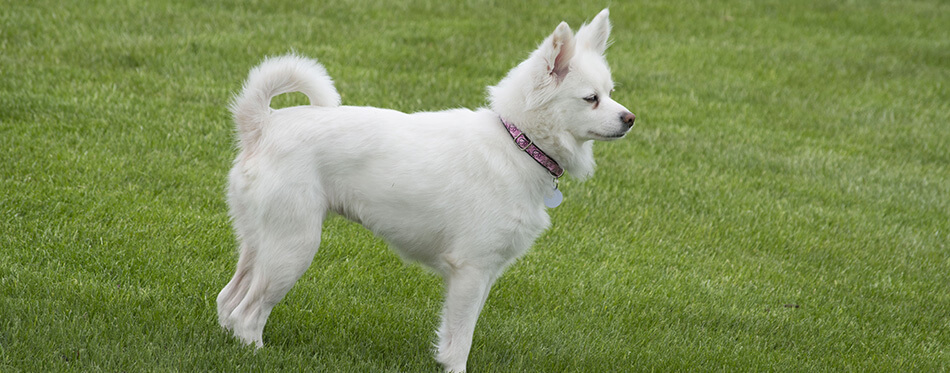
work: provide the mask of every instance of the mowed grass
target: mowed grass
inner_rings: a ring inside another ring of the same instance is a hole
[[[470,371],[945,371],[950,369],[950,48],[950,5],[944,1],[498,2],[391,1],[282,2],[100,1],[5,1],[0,12],[0,371],[440,371],[430,354],[442,296],[440,279],[417,266],[404,264],[364,228],[336,217],[326,223],[323,245],[309,271],[275,310],[264,332],[265,349],[244,347],[217,327],[214,298],[233,273],[236,257],[224,196],[226,174],[235,153],[227,105],[250,69],[264,57],[293,50],[324,62],[346,103],[413,111],[484,106],[484,87],[498,81],[564,19],[575,28],[609,4],[614,30],[608,56],[618,87],[613,97],[639,115],[637,127],[624,140],[596,145],[599,170],[589,182],[562,181],[565,203],[552,211],[553,227],[498,281],[480,319],[469,364]],[[306,102],[297,94],[276,101],[279,106]]]

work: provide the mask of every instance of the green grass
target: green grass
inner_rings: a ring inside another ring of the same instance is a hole
[[[498,282],[479,321],[469,366],[472,371],[950,371],[950,54],[950,5],[943,1],[696,1],[612,3],[613,43],[608,55],[618,87],[613,97],[639,115],[637,128],[623,141],[596,145],[600,170],[588,183],[562,182],[566,203],[551,212],[554,226]],[[540,2],[334,1],[261,2],[117,1],[0,1],[0,26],[0,371],[199,371],[439,371],[430,353],[441,300],[440,280],[417,266],[406,265],[363,228],[338,218],[328,221],[322,247],[309,271],[271,315],[260,352],[242,346],[216,326],[214,298],[232,274],[236,258],[224,200],[225,176],[234,153],[227,103],[260,58],[293,50],[323,61],[347,103],[412,111],[484,106],[484,87],[498,81],[564,19],[576,28],[608,3]],[[279,99],[283,106],[302,102],[300,95]]]

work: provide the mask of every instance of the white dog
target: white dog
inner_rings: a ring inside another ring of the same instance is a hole
[[[634,124],[635,116],[609,97],[614,87],[604,55],[610,29],[606,8],[574,35],[563,21],[529,58],[510,71],[498,85],[489,88],[490,108],[409,114],[380,108],[341,106],[340,98],[324,68],[314,61],[292,55],[267,59],[252,72],[231,108],[237,125],[240,152],[229,175],[229,205],[240,247],[236,273],[217,298],[219,323],[245,342],[262,346],[262,331],[271,311],[309,266],[320,244],[322,223],[329,211],[360,223],[387,241],[405,259],[421,262],[443,276],[447,288],[435,358],[450,372],[465,371],[476,322],[493,282],[551,224],[544,204],[558,204],[557,180],[565,170],[581,180],[592,175],[594,168],[592,141],[621,139]],[[286,92],[303,92],[312,105],[273,110],[269,107],[272,97]]]

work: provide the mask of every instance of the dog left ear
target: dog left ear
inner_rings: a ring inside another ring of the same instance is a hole
[[[545,62],[546,72],[549,78],[553,80],[556,84],[560,83],[568,73],[570,69],[570,61],[573,57],[575,53],[575,38],[570,28],[567,23],[561,22],[553,34],[546,39],[540,49]]]
[[[580,47],[591,50],[600,54],[604,53],[608,45],[608,40],[611,27],[609,19],[609,9],[604,9],[588,24],[581,27],[576,36],[577,41]]]

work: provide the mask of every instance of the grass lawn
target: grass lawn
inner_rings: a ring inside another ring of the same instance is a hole
[[[564,19],[575,28],[609,4],[614,31],[608,55],[618,87],[613,97],[639,115],[638,124],[625,140],[595,145],[599,167],[591,181],[562,181],[565,204],[551,211],[553,226],[497,283],[480,319],[469,364],[470,371],[950,371],[950,5],[945,1],[687,1],[561,2],[321,1],[250,2],[0,0],[0,323],[0,371],[440,371],[430,355],[442,297],[440,279],[415,265],[407,265],[362,227],[337,217],[327,222],[322,247],[310,269],[271,315],[261,350],[244,347],[217,327],[214,299],[233,273],[236,256],[224,199],[225,177],[235,152],[227,103],[261,57],[293,51],[322,60],[346,103],[416,111],[485,105],[485,87],[498,81]],[[279,106],[304,103],[300,94],[277,99]]]

